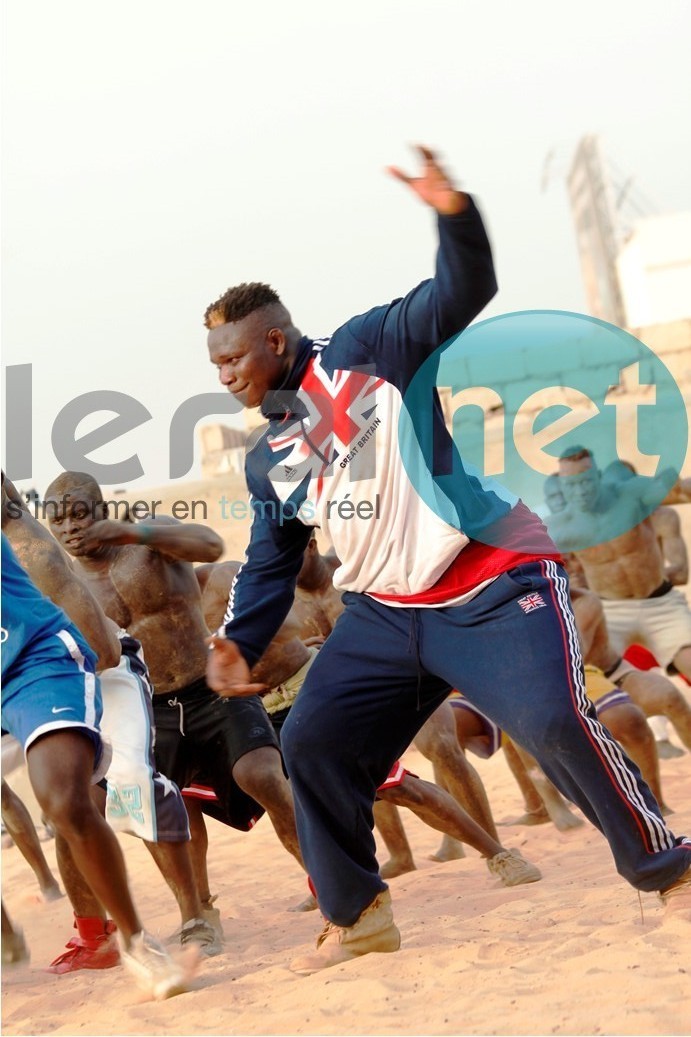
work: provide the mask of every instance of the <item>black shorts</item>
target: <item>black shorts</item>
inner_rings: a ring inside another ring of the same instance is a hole
[[[238,787],[231,774],[237,761],[248,752],[266,746],[279,747],[266,712],[258,696],[239,698],[222,698],[208,688],[204,679],[200,680],[174,693],[153,695],[153,705],[156,728],[155,755],[158,770],[176,783],[181,790],[191,784],[207,786],[215,791],[222,816],[218,819],[241,830],[248,830],[264,811],[258,803]]]
[[[269,714],[269,720],[279,742],[280,742],[282,728],[290,713],[291,706],[287,706],[285,709],[279,710]]]

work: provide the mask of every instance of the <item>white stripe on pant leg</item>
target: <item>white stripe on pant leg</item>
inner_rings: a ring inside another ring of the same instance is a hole
[[[582,669],[582,657],[580,639],[568,594],[568,583],[565,577],[560,575],[554,562],[547,562],[567,632],[572,676],[576,692],[577,708],[585,724],[603,756],[608,762],[628,800],[646,815],[643,819],[653,844],[658,845],[657,833],[651,827],[650,819],[653,818],[639,793],[636,781],[625,763],[619,746],[603,736],[599,721],[593,720],[588,713],[590,703],[587,694]]]
[[[664,823],[650,810],[640,792],[633,776],[624,759],[621,749],[617,743],[602,737],[600,724],[592,720],[585,712],[589,704],[580,672],[580,643],[568,597],[568,582],[565,577],[560,575],[555,562],[547,562],[548,572],[553,581],[569,636],[572,659],[576,662],[577,669],[574,674],[580,712],[599,749],[610,764],[613,774],[626,798],[640,817],[648,832],[654,849],[665,849],[674,847],[674,841]],[[573,651],[574,637],[576,647]]]
[[[645,826],[650,838],[652,849],[656,851],[674,848],[674,839],[664,823],[648,806],[639,789],[636,781],[625,761],[623,753],[617,742],[603,737],[601,724],[586,714],[589,704],[582,675],[580,642],[569,600],[567,578],[559,573],[556,563],[546,560],[548,578],[553,582],[562,617],[568,634],[570,656],[579,712],[604,759],[609,763],[611,771],[623,794]]]
[[[582,717],[602,754],[610,764],[612,772],[627,800],[636,811],[645,825],[654,849],[665,849],[674,847],[674,842],[664,823],[650,810],[640,792],[636,781],[625,761],[620,746],[615,742],[603,737],[600,723],[591,719],[586,712],[589,704],[580,670],[581,655],[578,634],[568,596],[568,582],[565,576],[560,575],[555,563],[548,561],[547,565],[549,574],[553,581],[569,636],[572,658],[577,668],[573,673],[577,690],[578,706]]]
[[[69,632],[63,629],[56,634],[68,650],[72,658],[77,664],[85,679],[85,722],[91,727],[97,730],[95,702],[96,692],[96,675],[85,668],[85,659],[77,643]]]

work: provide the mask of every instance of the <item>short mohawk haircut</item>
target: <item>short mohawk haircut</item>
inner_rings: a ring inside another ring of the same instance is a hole
[[[252,282],[229,288],[220,298],[208,306],[204,315],[204,323],[207,328],[211,327],[211,317],[222,318],[222,323],[228,323],[240,321],[254,312],[270,305],[282,304],[278,294],[267,284]]]

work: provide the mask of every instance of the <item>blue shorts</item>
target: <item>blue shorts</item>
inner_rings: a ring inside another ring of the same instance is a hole
[[[102,706],[99,681],[94,671],[92,658],[85,656],[80,646],[68,630],[62,630],[31,647],[8,672],[2,690],[2,727],[14,736],[26,752],[35,741],[44,735],[61,730],[79,728],[93,742],[98,767],[97,781],[105,772],[103,744],[99,730]]]

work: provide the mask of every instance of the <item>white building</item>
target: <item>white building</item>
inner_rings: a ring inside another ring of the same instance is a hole
[[[691,211],[644,218],[637,223],[625,244],[621,247],[617,260],[617,271],[626,317],[626,327],[634,328],[683,320],[691,317]]]

